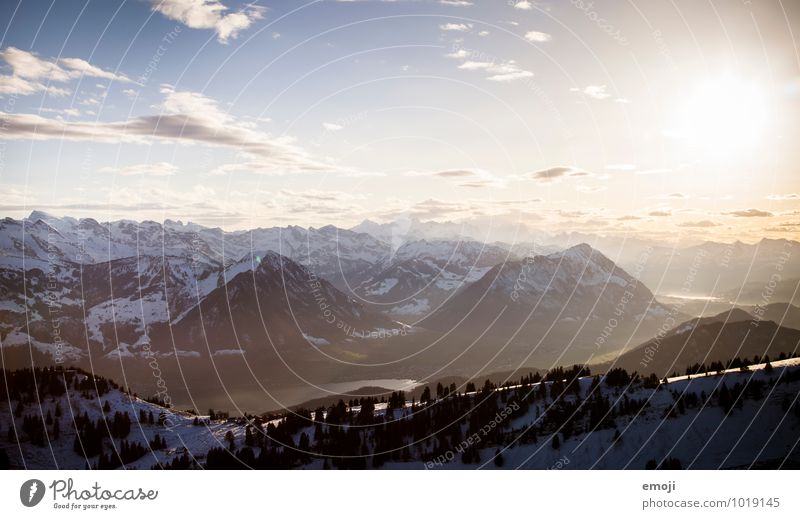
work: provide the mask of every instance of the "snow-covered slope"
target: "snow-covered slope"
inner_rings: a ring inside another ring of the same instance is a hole
[[[471,241],[433,241],[421,240],[404,244],[396,251],[388,267],[379,266],[355,291],[364,301],[385,312],[402,318],[422,317],[435,310],[449,297],[461,288],[479,279],[492,267],[503,262],[517,259],[502,248]]]
[[[122,441],[146,447],[123,466],[143,469],[183,460],[182,468],[198,468],[207,465],[209,449],[219,449],[240,458],[241,467],[256,467],[279,461],[283,467],[320,468],[343,462],[322,453],[331,437],[357,446],[362,467],[396,469],[641,469],[670,460],[672,466],[695,469],[796,467],[800,457],[794,447],[800,432],[800,359],[795,358],[716,375],[674,378],[661,383],[593,377],[519,384],[466,393],[459,387],[459,400],[475,410],[435,432],[415,440],[412,432],[423,424],[430,425],[454,403],[446,397],[422,405],[406,402],[389,411],[387,403],[375,403],[366,419],[362,405],[332,407],[314,416],[301,412],[284,416],[221,419],[178,412],[141,400],[99,380],[100,395],[93,390],[97,385],[80,372],[63,394],[56,384],[49,383],[42,399],[19,403],[30,394],[14,390],[0,401],[0,423],[13,431],[0,437],[0,450],[4,450],[12,467],[76,469],[98,465],[100,455],[83,456],[88,446],[76,441],[75,423],[86,418],[113,430],[113,415],[128,413],[130,432],[103,440],[103,457],[121,450]],[[386,450],[393,438],[383,434],[390,430],[399,437],[403,452]],[[34,420],[46,423],[43,437],[35,438]],[[487,404],[493,409],[484,421],[476,419]],[[150,445],[158,434],[167,445]],[[58,438],[53,437],[54,421],[60,422]]]
[[[596,250],[584,243],[557,253],[532,257],[495,266],[479,280],[461,291],[420,324],[425,327],[446,332],[463,333],[474,336],[485,332],[500,337],[510,337],[533,344],[540,340],[550,343],[560,343],[562,350],[573,355],[557,362],[585,362],[588,355],[600,355],[629,343],[636,344],[653,336],[671,314],[679,323],[683,317],[658,302],[648,288]]]

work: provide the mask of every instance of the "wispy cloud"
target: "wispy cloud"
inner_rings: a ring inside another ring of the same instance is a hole
[[[339,124],[327,122],[323,122],[322,125],[324,130],[332,132],[337,131],[343,130],[343,126]]]
[[[146,143],[156,141],[165,141],[233,148],[242,154],[249,162],[231,166],[263,173],[272,173],[305,170],[322,170],[331,167],[314,160],[287,138],[276,138],[243,123],[220,109],[214,100],[195,92],[177,91],[167,86],[162,89],[164,97],[161,107],[164,113],[159,115],[141,116],[115,122],[85,121],[69,122],[57,119],[46,118],[35,114],[17,114],[0,112],[0,123],[5,129],[4,138],[11,140],[50,140],[87,141],[102,143]]]
[[[598,100],[602,100],[610,98],[612,96],[607,91],[607,85],[588,85],[582,89],[575,87],[571,88],[570,91],[579,93],[587,97]]]
[[[697,221],[689,221],[676,224],[678,227],[695,228],[708,228],[720,226],[721,224],[708,220],[701,220]]]
[[[13,47],[8,47],[0,53],[0,57],[11,69],[12,73],[8,75],[0,75],[0,94],[29,95],[46,91],[49,95],[62,96],[70,94],[67,89],[45,84],[44,81],[51,83],[65,83],[82,76],[105,79],[127,83],[133,82],[127,76],[104,70],[82,59],[76,58],[63,58],[56,60],[48,60],[40,57],[35,53],[26,51]]]
[[[530,31],[525,34],[525,37],[528,41],[540,43],[547,42],[552,40],[552,36],[548,33],[536,31]]]
[[[406,175],[413,176],[424,176],[452,180],[459,187],[479,188],[492,187],[500,187],[506,184],[503,180],[485,170],[473,168],[466,168],[464,169],[453,169],[424,172],[410,172]]]
[[[800,194],[794,193],[787,194],[773,194],[766,197],[767,199],[772,200],[778,201],[791,200],[800,200]]]
[[[575,177],[586,177],[591,175],[587,172],[576,168],[563,166],[559,166],[543,170],[536,171],[529,174],[529,177],[540,182],[555,182],[564,178]]]
[[[534,76],[532,72],[522,69],[512,60],[503,62],[491,61],[477,61],[467,60],[457,67],[462,70],[477,71],[485,71],[487,80],[498,82],[507,82]],[[461,57],[458,52],[450,55],[450,57]]]
[[[770,212],[751,208],[751,209],[733,211],[721,213],[724,215],[727,215],[737,217],[749,218],[756,217],[770,217],[775,216]]]
[[[463,23],[447,23],[439,25],[440,30],[444,31],[465,32],[471,31],[472,26],[471,22],[467,24]]]
[[[178,169],[175,165],[167,162],[155,162],[151,163],[136,164],[122,167],[106,167],[101,169],[102,172],[116,173],[122,176],[170,176],[175,174]]]

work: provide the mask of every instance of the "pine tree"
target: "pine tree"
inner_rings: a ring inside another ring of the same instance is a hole
[[[502,453],[497,449],[495,454],[494,461],[495,465],[498,467],[503,467],[504,463],[504,459]]]

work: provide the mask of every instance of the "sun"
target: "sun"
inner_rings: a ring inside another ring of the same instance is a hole
[[[702,81],[690,88],[686,96],[679,100],[676,112],[676,123],[667,134],[682,141],[696,159],[720,159],[737,160],[757,150],[765,141],[769,112],[768,96],[765,89],[755,81],[733,76],[723,76],[716,78]]]

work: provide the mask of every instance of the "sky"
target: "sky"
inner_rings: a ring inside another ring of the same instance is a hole
[[[645,237],[689,236],[698,239],[799,238],[800,223],[800,3],[783,1],[484,1],[474,0],[316,1],[150,0],[62,2],[27,0],[0,5],[0,216],[23,217],[33,210],[94,219],[179,220],[232,229],[286,225],[350,227],[367,218],[381,223],[411,216],[422,220],[520,223],[552,233],[570,231]]]

